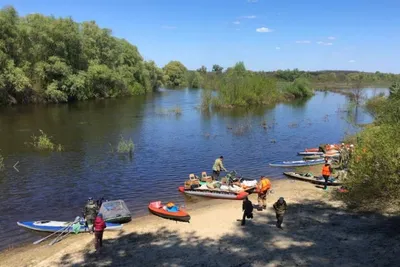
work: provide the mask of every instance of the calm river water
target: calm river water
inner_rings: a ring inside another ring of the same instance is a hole
[[[0,175],[0,249],[38,239],[38,235],[18,227],[16,222],[20,220],[70,220],[79,215],[87,197],[114,199],[124,199],[134,216],[147,215],[147,204],[152,200],[173,201],[181,204],[186,200],[177,189],[191,173],[210,172],[215,158],[223,154],[225,165],[228,170],[234,169],[246,176],[257,178],[261,175],[266,175],[274,179],[282,178],[282,168],[269,168],[268,163],[275,160],[291,160],[300,159],[295,152],[324,143],[339,142],[346,132],[356,131],[347,121],[348,115],[340,110],[347,108],[348,99],[341,94],[317,92],[315,96],[307,101],[276,105],[272,107],[247,110],[234,110],[207,113],[201,112],[196,108],[201,100],[201,90],[186,89],[174,91],[164,90],[149,96],[86,102],[64,105],[7,107],[0,110],[0,153],[5,159],[5,169]],[[55,142],[63,145],[66,151],[61,153],[40,153],[33,151],[24,144],[41,129],[53,137]],[[135,151],[132,159],[111,153],[111,145],[116,146],[121,135],[134,141]],[[361,109],[352,112],[358,123],[368,123],[373,119]],[[182,109],[182,116],[166,115],[164,111],[177,105]],[[385,89],[366,89],[368,95],[376,94]],[[19,173],[12,167],[18,161]],[[267,127],[261,126],[265,120]]]

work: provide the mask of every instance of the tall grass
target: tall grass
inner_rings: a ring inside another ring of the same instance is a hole
[[[60,144],[56,144],[52,141],[52,137],[50,136],[49,136],[41,130],[39,130],[40,134],[37,136],[33,135],[32,138],[32,142],[27,144],[32,146],[36,149],[40,151],[55,151],[60,152],[64,150],[63,146]]]
[[[283,91],[286,97],[291,98],[302,98],[309,97],[313,95],[313,90],[312,90],[309,82],[304,78],[298,78],[293,82],[289,84],[287,84]]]
[[[128,140],[123,138],[125,137],[121,136],[120,140],[117,146],[117,152],[120,153],[128,153],[132,154],[134,150],[135,146],[132,140],[130,139]]]

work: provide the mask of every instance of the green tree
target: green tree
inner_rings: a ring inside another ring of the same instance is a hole
[[[221,74],[223,70],[223,67],[219,66],[221,65],[215,64],[212,66],[212,71],[218,74]]]
[[[181,87],[187,86],[187,70],[186,68],[181,62],[177,61],[171,61],[166,65],[163,68],[165,76],[164,77],[165,81],[165,85],[172,88]]]

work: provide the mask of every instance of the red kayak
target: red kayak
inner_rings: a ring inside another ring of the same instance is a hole
[[[205,197],[220,199],[221,199],[242,200],[250,194],[244,191],[237,193],[233,192],[216,190],[211,189],[205,190],[207,189],[186,189],[182,186],[177,189],[181,192],[190,195]]]
[[[160,201],[154,201],[156,202],[151,202],[148,207],[149,211],[153,214],[163,218],[172,220],[185,222],[189,222],[191,218],[189,214],[171,202],[166,205],[162,205]]]

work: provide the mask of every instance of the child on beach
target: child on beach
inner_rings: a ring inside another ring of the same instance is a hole
[[[245,225],[245,220],[247,216],[248,219],[252,219],[253,217],[253,205],[251,201],[250,201],[247,196],[243,201],[242,208],[243,212],[243,216],[241,225]]]
[[[95,241],[95,246],[96,252],[100,252],[99,251],[102,246],[103,233],[105,228],[106,228],[106,224],[101,213],[99,213],[96,218],[94,222]]]
[[[280,197],[277,202],[276,201],[273,205],[273,207],[276,213],[277,222],[276,225],[278,228],[282,229],[281,224],[282,226],[283,218],[283,217],[287,209],[287,205],[286,202],[283,197]]]

